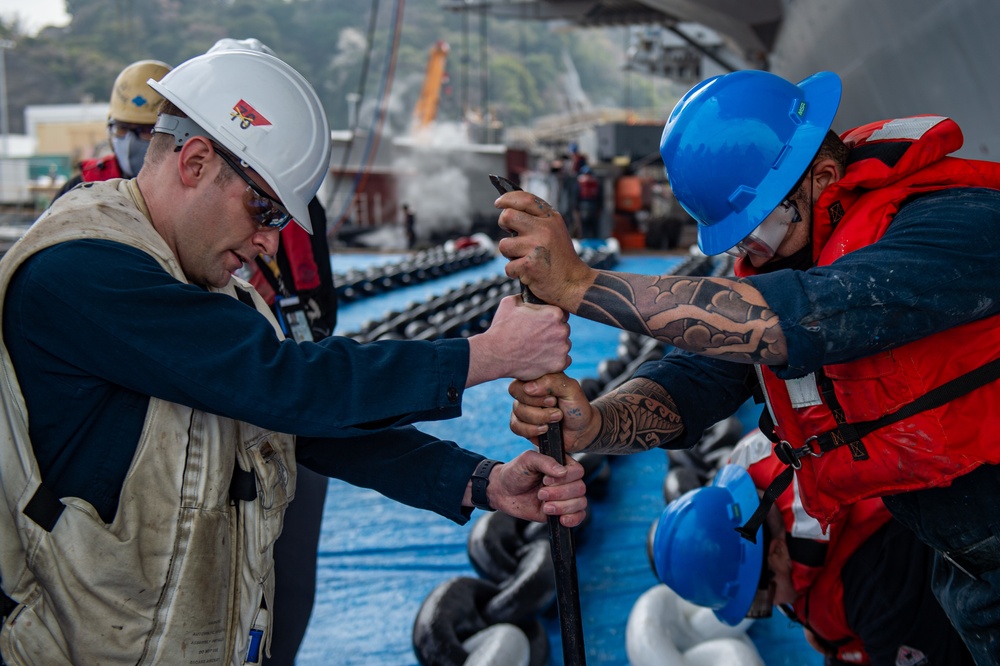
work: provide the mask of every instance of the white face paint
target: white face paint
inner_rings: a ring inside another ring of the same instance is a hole
[[[122,137],[111,135],[112,148],[124,177],[129,178],[135,177],[141,168],[150,142],[138,138],[134,132],[128,131]]]
[[[802,219],[797,207],[789,198],[781,202],[747,237],[725,252],[731,256],[740,257],[751,255],[767,260],[771,259],[784,239],[791,224],[798,222]]]

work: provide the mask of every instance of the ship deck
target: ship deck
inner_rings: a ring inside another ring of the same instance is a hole
[[[331,480],[326,503],[319,553],[317,590],[313,615],[296,663],[300,666],[327,666],[331,664],[398,665],[418,664],[411,642],[414,621],[424,599],[438,586],[458,576],[477,576],[468,558],[467,541],[479,513],[465,526],[458,526],[436,515],[392,502],[374,492]],[[579,534],[576,550],[585,646],[588,664],[627,664],[625,639],[628,616],[638,597],[658,583],[649,564],[646,548],[647,532],[664,507],[663,480],[670,461],[663,451],[611,459],[611,474],[604,497],[591,500],[592,517]],[[510,403],[505,382],[497,381],[467,390],[461,419],[422,424],[422,430],[498,459],[510,459],[526,448],[526,442],[508,431]],[[502,274],[505,260],[501,258],[443,278],[342,305],[337,327],[341,334],[357,330],[364,322],[486,277]],[[822,658],[803,641],[801,629],[776,613],[771,619],[758,621],[747,631],[768,666],[799,666],[822,663]],[[619,331],[572,316],[573,364],[567,373],[578,379],[596,376],[600,360],[615,357]],[[683,259],[679,255],[622,254],[615,270],[645,273],[665,273]],[[344,254],[333,258],[336,271],[401,260],[401,255]],[[540,618],[551,640],[550,664],[563,663],[558,618],[553,614]]]

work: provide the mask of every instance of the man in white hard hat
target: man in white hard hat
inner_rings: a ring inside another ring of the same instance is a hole
[[[336,323],[338,305],[328,241],[326,211],[315,195],[309,203],[311,235],[297,224],[288,224],[281,232],[277,252],[272,256],[259,254],[247,265],[252,271],[248,280],[269,305],[281,325],[285,335],[299,341],[318,341],[332,334]],[[296,497],[285,513],[283,533],[274,546],[276,592],[273,603],[274,627],[270,655],[264,662],[268,664],[292,664],[307,629],[314,604],[318,549],[329,479],[299,463],[297,467]],[[276,56],[273,50],[256,38],[237,39],[225,38],[217,41],[207,53],[229,50],[249,50]]]
[[[80,174],[68,180],[57,194],[57,198],[82,182],[93,182],[109,180],[113,178],[131,178],[139,173],[150,141],[162,97],[145,83],[151,78],[158,80],[171,70],[170,66],[160,61],[147,59],[131,63],[117,76],[112,88],[109,106],[108,125],[108,136],[112,153],[101,157],[83,160],[80,164]]]
[[[462,341],[357,343],[335,336],[314,344],[285,340],[263,299],[232,273],[258,253],[274,254],[280,229],[291,221],[308,227],[307,206],[329,165],[330,141],[324,110],[311,86],[282,60],[258,52],[226,51],[189,59],[151,86],[165,98],[144,165],[137,178],[85,184],[60,198],[0,262],[0,293],[3,299],[0,395],[7,415],[0,430],[0,479],[6,511],[0,511],[0,577],[4,591],[0,652],[6,664],[260,663],[271,639],[274,586],[272,548],[295,490],[295,458],[315,469],[464,523],[474,507],[501,510],[537,521],[556,514],[569,527],[581,523],[586,506],[579,464],[561,465],[530,450],[506,465],[423,434],[409,423],[459,416],[463,388],[501,377],[530,378],[568,366],[568,328],[561,310],[504,300],[489,331]]]

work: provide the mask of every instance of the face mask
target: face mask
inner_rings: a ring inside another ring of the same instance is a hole
[[[786,235],[789,225],[798,222],[802,219],[796,206],[791,200],[787,199],[779,204],[747,237],[725,252],[731,256],[740,257],[750,254],[767,260],[772,258]]]
[[[122,137],[112,135],[111,140],[113,151],[121,169],[124,177],[131,178],[137,175],[142,166],[149,142],[138,138],[133,132],[128,132]]]

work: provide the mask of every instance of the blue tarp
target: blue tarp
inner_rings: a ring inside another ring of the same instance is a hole
[[[436,515],[393,503],[373,492],[331,480],[320,545],[316,599],[313,616],[297,661],[298,666],[345,664],[398,666],[418,663],[410,643],[413,622],[424,599],[437,586],[458,576],[476,576],[467,556],[467,540],[477,515],[462,528]],[[646,554],[647,532],[664,507],[662,488],[668,462],[665,452],[656,451],[611,459],[611,477],[605,498],[592,500],[592,520],[579,535],[576,551],[582,615],[588,664],[627,664],[624,635],[629,612],[640,595],[657,583]],[[422,425],[423,430],[494,458],[511,459],[529,445],[508,431],[510,400],[503,380],[467,390],[461,419]],[[337,329],[341,333],[357,330],[363,322],[480,279],[502,274],[504,259],[437,280],[342,306]],[[823,663],[805,642],[799,629],[777,614],[773,619],[757,622],[749,631],[768,666],[798,666]],[[573,364],[568,373],[577,378],[596,377],[599,361],[615,357],[619,331],[572,316]],[[624,256],[615,270],[643,273],[663,273],[672,269],[679,257]],[[396,261],[401,257],[381,255],[346,255],[334,257],[335,270]],[[551,643],[551,664],[562,663],[558,619],[543,618]]]

